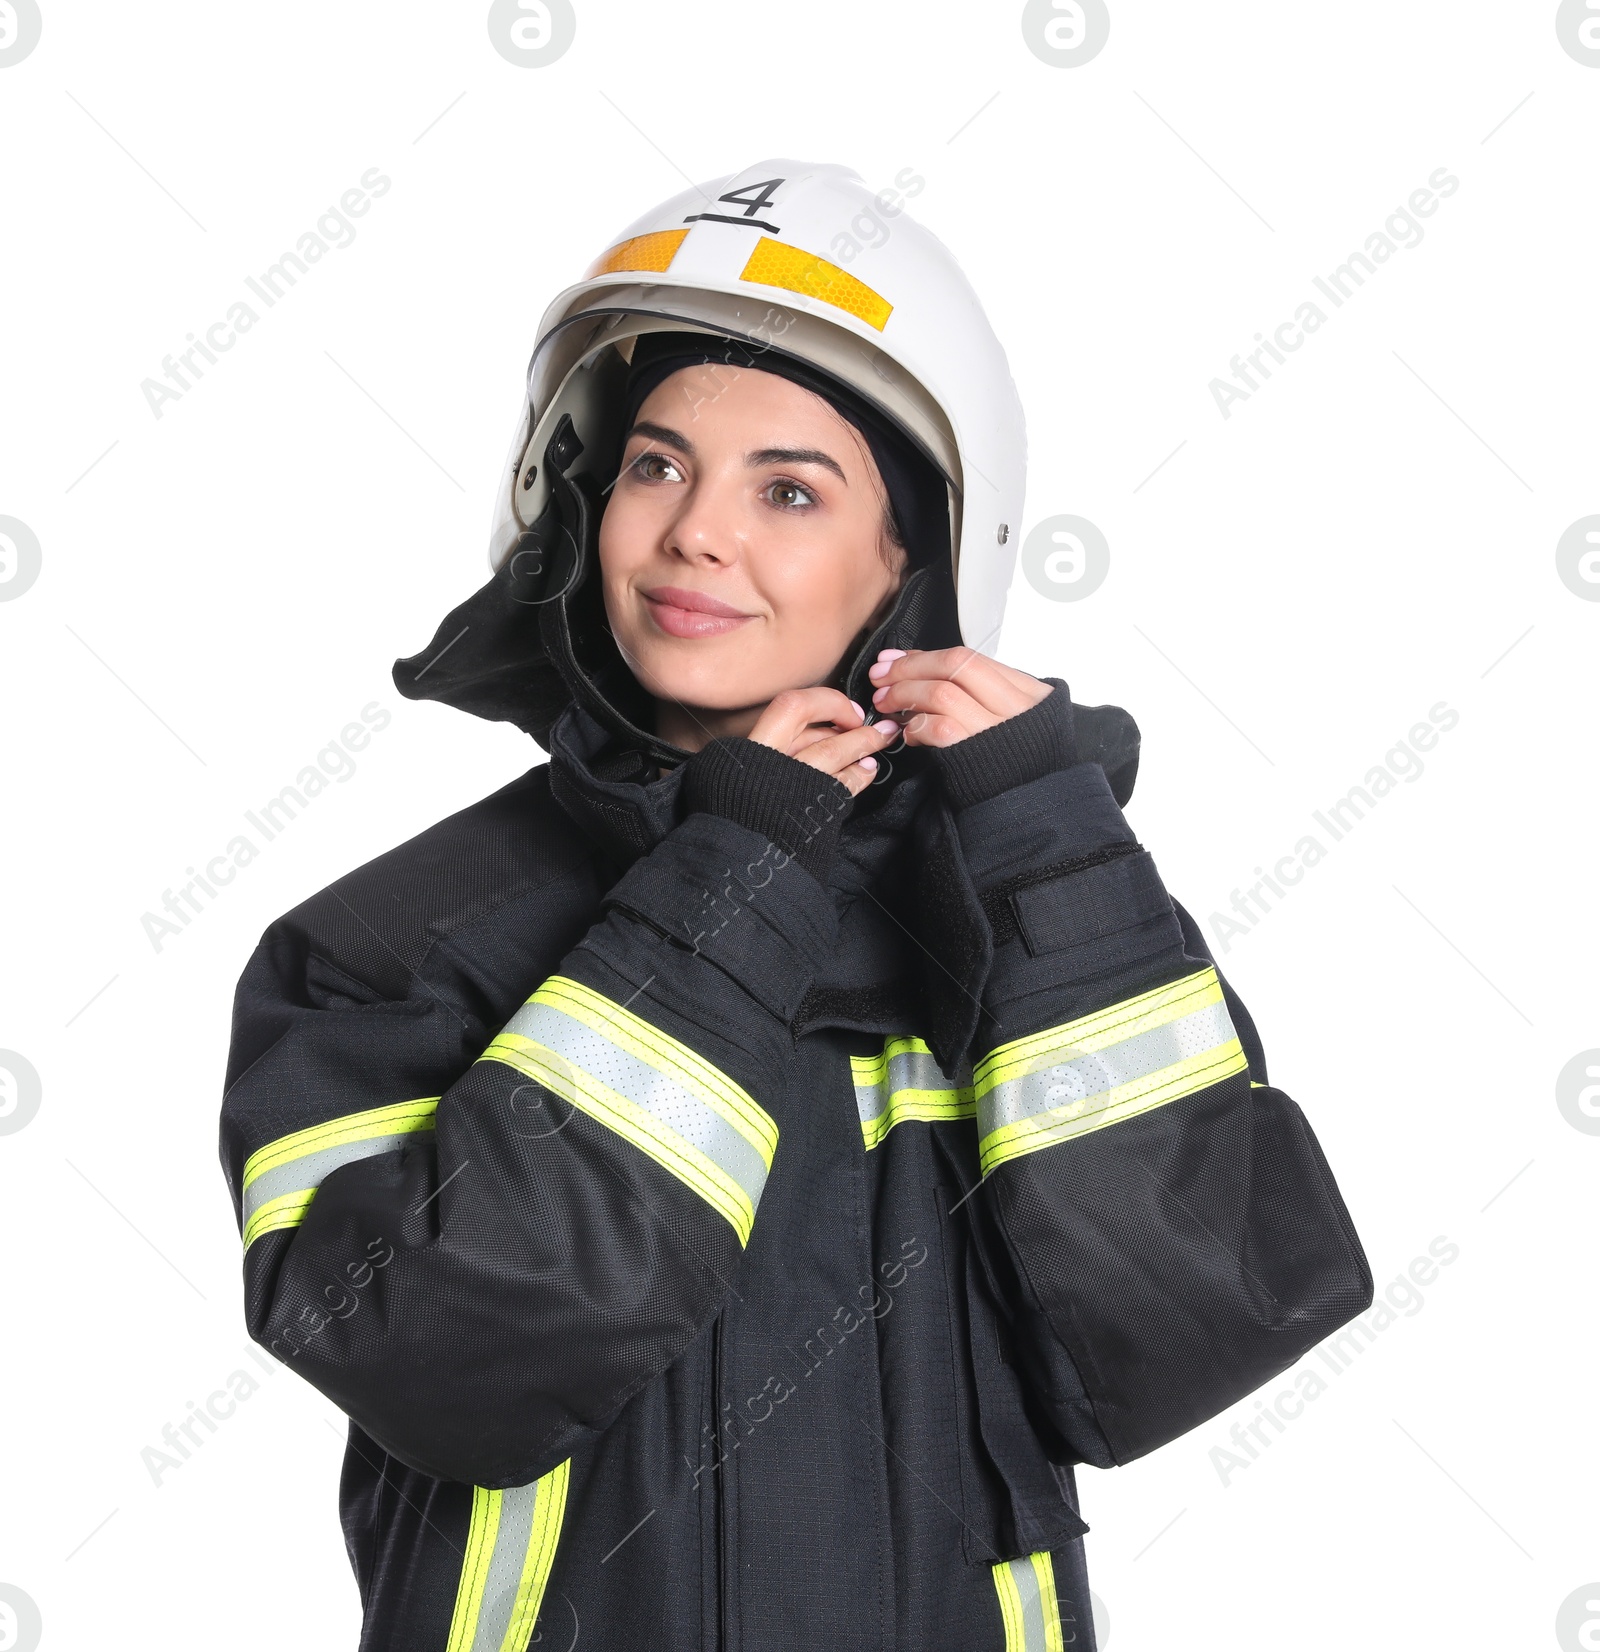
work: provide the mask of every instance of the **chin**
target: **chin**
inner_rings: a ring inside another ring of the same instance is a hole
[[[635,661],[634,674],[652,696],[687,706],[727,712],[758,702],[761,681],[769,673],[756,670],[742,651],[713,652],[716,644],[703,641],[680,643],[649,639],[631,652]]]
[[[653,696],[693,708],[724,712],[764,705],[785,689],[817,683],[825,679],[826,670],[811,669],[811,662],[797,662],[791,671],[773,660],[771,648],[715,650],[715,644],[699,641],[678,644],[653,642],[636,651],[639,667],[634,674]]]

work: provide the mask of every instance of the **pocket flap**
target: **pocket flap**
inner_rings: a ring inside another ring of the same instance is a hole
[[[1020,932],[1031,955],[1052,954],[1083,947],[1098,953],[1109,949],[1121,955],[1116,962],[1132,962],[1169,944],[1174,935],[1181,936],[1172,904],[1148,851],[1140,851],[1015,891],[1010,898]],[[1096,957],[1096,969],[1107,962]]]
[[[968,1245],[965,1271],[971,1346],[981,1433],[989,1454],[1006,1486],[1011,1506],[1006,1559],[1021,1558],[1041,1549],[1058,1549],[1089,1531],[1078,1511],[1072,1468],[1051,1462],[1027,1416],[1019,1374],[1003,1348],[1001,1322],[989,1300],[972,1245]]]

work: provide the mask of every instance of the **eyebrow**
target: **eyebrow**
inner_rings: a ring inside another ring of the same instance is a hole
[[[848,479],[839,463],[822,450],[810,448],[768,447],[745,454],[745,464],[754,469],[776,464],[811,464],[827,469],[848,486]],[[696,456],[694,444],[679,431],[648,421],[638,421],[629,432],[626,439],[640,436],[675,447],[690,459]]]
[[[848,481],[840,465],[828,454],[818,449],[773,447],[746,454],[746,464],[754,469],[776,464],[808,464],[822,467],[830,471],[848,486]]]
[[[688,457],[693,458],[696,451],[692,442],[680,433],[670,428],[647,421],[638,421],[627,434],[625,441],[637,436],[641,436],[676,447]]]

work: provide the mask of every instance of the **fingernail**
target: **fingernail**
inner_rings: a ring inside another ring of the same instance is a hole
[[[869,770],[875,770],[877,766],[877,762],[875,758],[870,756],[866,756],[858,760],[859,765],[865,769]]]
[[[866,714],[863,707],[851,699],[850,703],[857,712],[864,723],[866,719]]]
[[[908,651],[901,649],[882,649],[878,657],[880,661],[889,661],[906,655]]]
[[[869,667],[868,673],[870,678],[877,678],[888,671],[891,662],[881,660]]]
[[[900,725],[892,719],[886,719],[873,724],[875,731],[885,735],[898,732]]]

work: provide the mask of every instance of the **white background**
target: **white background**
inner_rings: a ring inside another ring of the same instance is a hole
[[[1110,1612],[1112,1649],[1553,1645],[1560,1602],[1597,1577],[1594,1215],[1600,1144],[1557,1110],[1557,1072],[1600,1039],[1592,949],[1596,606],[1557,579],[1556,539],[1599,505],[1594,190],[1600,72],[1561,50],[1553,3],[1113,4],[1110,44],[1081,68],[1041,63],[1024,42],[1019,6],[579,2],[576,44],[548,68],[516,68],[490,48],[483,5],[138,6],[45,0],[42,43],[0,77],[0,505],[42,543],[38,582],[0,610],[5,826],[0,1040],[42,1075],[38,1116],[0,1141],[1,1578],[39,1603],[47,1648],[354,1646],[359,1612],[337,1525],[338,1414],[296,1377],[250,1364],[240,1309],[238,1239],[214,1147],[233,986],[262,927],[328,881],[543,760],[523,735],[395,695],[387,671],[484,577],[489,508],[544,302],[654,200],[772,154],[847,162],[876,188],[910,165],[928,181],[912,210],[954,248],[1009,351],[1031,425],[1027,527],[1060,512],[1093,520],[1111,545],[1110,577],[1083,602],[1050,601],[1017,578],[1000,654],[1136,714],[1145,750],[1130,819],[1178,898],[1203,921],[1285,853],[1439,701],[1460,715],[1424,761],[1219,960],[1262,1028],[1274,1079],[1308,1111],[1384,1288],[1441,1234],[1460,1254],[1342,1375],[1311,1405],[1225,1482],[1213,1453],[1254,1400],[1122,1471],[1080,1471],[1093,1587]],[[157,420],[139,388],[374,165],[393,185],[334,251]],[[158,953],[140,922],[374,700],[394,718],[336,783]],[[1442,166],[1460,188],[1259,392],[1221,415],[1209,387]],[[157,1486],[140,1452],[241,1368],[261,1387]]]

